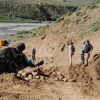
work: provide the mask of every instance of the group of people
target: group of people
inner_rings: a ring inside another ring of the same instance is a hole
[[[89,40],[85,40],[87,41],[82,41],[82,45],[81,56],[81,63],[85,65],[83,66],[88,66],[88,62],[90,55],[91,51],[93,50],[93,46],[91,45]],[[74,44],[71,39],[68,43],[69,47],[69,57],[71,67],[72,65],[72,58],[74,54],[75,50]]]

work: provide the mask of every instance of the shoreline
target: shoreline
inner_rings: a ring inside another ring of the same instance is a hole
[[[44,21],[46,22],[36,23],[20,23],[22,22],[18,23],[13,23],[15,22],[11,23],[13,22],[6,23],[8,22],[0,22],[0,39],[5,40],[3,39],[8,39],[10,36],[12,38],[13,37],[21,39],[21,36],[22,37],[23,37],[23,38],[22,39],[25,38],[25,36],[24,38],[23,35],[24,34],[17,34],[17,33],[26,31],[30,31],[35,29],[39,29],[37,28],[42,27],[48,25],[50,25],[54,22],[50,21],[48,22]],[[29,33],[26,37],[28,36],[30,36],[30,35]]]
[[[26,18],[27,19],[15,17],[16,18],[6,18],[5,15],[2,19],[0,16],[0,22],[13,22],[14,24],[14,22],[18,23],[16,22],[21,23],[41,23],[42,21],[32,19],[28,19]]]

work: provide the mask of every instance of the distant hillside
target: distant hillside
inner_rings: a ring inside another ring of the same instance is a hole
[[[83,5],[90,1],[93,1],[91,0],[62,0],[69,4],[73,5],[77,5],[78,6]]]
[[[75,12],[74,11],[78,8],[73,6],[62,5],[62,3],[61,3],[56,4],[56,2],[54,3],[55,2],[51,2],[55,4],[49,4],[49,2],[52,0],[48,0],[48,3],[43,3],[44,2],[47,0],[43,0],[42,3],[37,0],[35,1],[36,0],[31,1],[33,0],[20,0],[22,1],[18,0],[14,1],[15,0],[0,0],[0,19],[5,19],[3,18],[8,19],[21,18],[26,19],[30,19],[44,21],[53,21],[55,20],[60,16],[64,14]],[[39,3],[36,3],[37,2]]]
[[[13,2],[22,3],[26,3],[30,4],[37,3],[41,3],[54,4],[59,5],[57,4],[62,5],[70,5],[77,6],[78,5],[79,6],[84,4],[88,2],[88,1],[92,1],[93,0],[0,0],[0,1],[5,2],[5,1],[10,2],[8,1],[12,2],[13,1]]]

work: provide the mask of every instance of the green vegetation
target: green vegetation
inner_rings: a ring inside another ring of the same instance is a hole
[[[100,0],[96,0],[97,3],[100,3]]]
[[[36,33],[33,33],[32,37],[36,36]]]
[[[86,11],[85,10],[82,12],[81,12],[77,10],[76,12],[76,16],[85,16],[86,15]]]
[[[66,5],[79,6],[87,3],[89,0],[0,0],[1,1],[11,1],[9,2],[15,1],[21,3],[32,4],[36,3],[35,4],[39,3],[37,4],[42,4],[40,3],[44,4],[47,3],[45,4],[49,4],[53,5],[51,4],[55,5],[53,4],[58,5]]]
[[[86,15],[86,11],[83,11],[81,14],[81,16],[85,16]]]
[[[97,21],[93,24],[92,31],[96,31],[100,29],[100,21]]]
[[[83,6],[84,5],[91,0],[62,0],[64,1],[68,4],[79,6]]]
[[[11,35],[4,38],[4,40],[10,40],[15,41],[24,40],[22,41],[26,40],[30,39],[29,38],[33,36],[31,32],[30,31],[27,33],[25,33],[21,32],[24,34],[11,34]]]
[[[93,9],[97,6],[93,3],[92,3],[88,5],[87,4],[87,9]]]
[[[69,12],[68,11],[67,16],[71,15],[71,12]]]
[[[14,36],[16,34],[10,34],[10,36]]]
[[[45,29],[50,26],[48,25],[41,27],[40,28],[38,32],[41,34],[44,34],[45,33]]]
[[[1,13],[0,15],[0,22],[16,22],[29,23],[40,23],[41,21],[29,19],[18,18],[18,17],[13,18],[5,17],[6,16],[2,17]]]
[[[60,16],[67,13],[67,12],[72,13],[78,8],[73,6],[68,6],[63,4],[59,1],[60,2],[59,5],[55,3],[56,4],[51,4],[47,3],[47,4],[43,2],[44,1],[48,1],[46,0],[41,1],[44,3],[39,2],[41,3],[37,3],[33,0],[34,1],[30,0],[0,0],[0,21],[3,22],[32,22],[47,21],[53,21],[55,20]],[[40,0],[36,0],[37,2],[40,1]],[[49,0],[50,2],[52,1],[50,0]]]
[[[64,18],[65,17],[60,17],[55,21],[58,22],[59,22],[63,20]]]
[[[20,32],[16,34],[26,34],[30,32],[28,31],[22,31]]]
[[[79,37],[82,39],[84,37],[83,33],[82,35],[81,33]]]
[[[76,14],[77,16],[81,16],[81,12],[77,11]]]
[[[84,6],[88,9],[94,9],[95,8],[97,3],[100,3],[100,0],[91,0]]]
[[[72,21],[69,19],[65,19],[64,21],[64,25],[66,25],[70,23]]]
[[[23,38],[23,35],[19,35],[16,37],[20,38]]]

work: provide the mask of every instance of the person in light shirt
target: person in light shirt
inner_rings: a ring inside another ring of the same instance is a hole
[[[69,49],[69,59],[71,67],[72,65],[72,58],[74,54],[75,50],[74,44],[71,39],[68,43]]]

